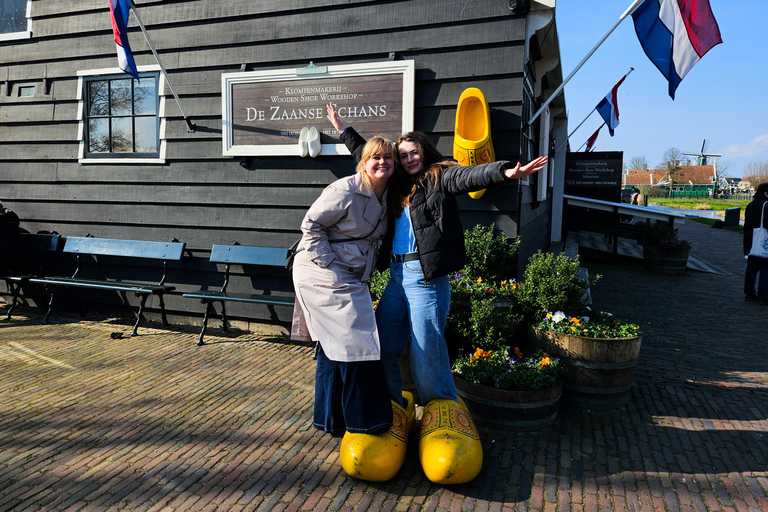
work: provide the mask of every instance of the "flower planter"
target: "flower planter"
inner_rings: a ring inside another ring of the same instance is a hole
[[[563,334],[530,326],[528,334],[531,345],[553,355],[560,357],[567,367],[563,397],[564,404],[576,407],[594,409],[610,409],[623,405],[628,401],[641,346],[642,336],[623,338],[592,338]]]
[[[454,381],[458,394],[465,402],[476,424],[503,430],[528,431],[543,429],[553,424],[555,420],[560,399],[562,395],[563,381],[559,380],[554,386],[532,391],[512,391],[471,383],[454,374]]]
[[[655,246],[649,245],[643,245],[643,253],[646,267],[655,272],[665,274],[678,274],[683,273],[686,269],[691,248],[689,245],[686,249],[672,250],[665,250]]]

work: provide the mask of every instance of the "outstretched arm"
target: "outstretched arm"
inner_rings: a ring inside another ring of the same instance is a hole
[[[346,129],[342,124],[339,117],[337,112],[332,102],[329,102],[326,107],[327,112],[327,116],[326,116],[331,123],[337,131],[342,132]]]
[[[523,166],[518,162],[516,166],[512,168],[508,168],[504,170],[505,177],[509,179],[520,179],[543,169],[547,162],[548,158],[546,157],[538,157],[524,166]]]

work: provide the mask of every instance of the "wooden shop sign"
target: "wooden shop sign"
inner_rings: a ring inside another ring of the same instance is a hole
[[[395,141],[402,133],[413,130],[414,80],[414,61],[388,61],[376,63],[317,67],[313,65],[304,68],[222,74],[222,132],[223,156],[299,156],[298,139],[302,127],[316,127],[321,136],[322,149],[321,155],[334,155],[349,154],[336,131],[326,117],[326,104],[333,102],[344,126],[353,126],[365,139],[380,134]]]

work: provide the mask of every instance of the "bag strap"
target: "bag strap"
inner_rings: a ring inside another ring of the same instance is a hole
[[[764,229],[765,209],[766,204],[768,204],[768,201],[765,201],[763,204],[761,213],[761,217],[760,228],[763,229]]]

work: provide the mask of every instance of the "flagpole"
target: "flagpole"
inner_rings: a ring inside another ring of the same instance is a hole
[[[187,124],[190,131],[195,132],[195,126],[185,112],[181,104],[178,96],[169,79],[169,76],[162,63],[151,39],[139,15],[133,0],[130,0],[131,9],[149,45],[156,60],[162,71],[166,81],[178,105],[182,115]]]
[[[573,135],[591,116],[595,112],[597,107],[594,107],[590,112],[585,118],[568,136],[566,140],[557,147],[555,151],[557,152]],[[633,67],[630,67],[630,70],[624,75],[622,79],[627,77],[634,69]]]
[[[646,0],[634,0],[628,9],[624,12],[613,26],[601,39],[595,46],[550,96],[534,115],[530,119],[527,123],[527,125],[531,125],[542,112],[559,94],[565,86],[602,44],[612,33],[626,17],[636,10],[640,3]]]

